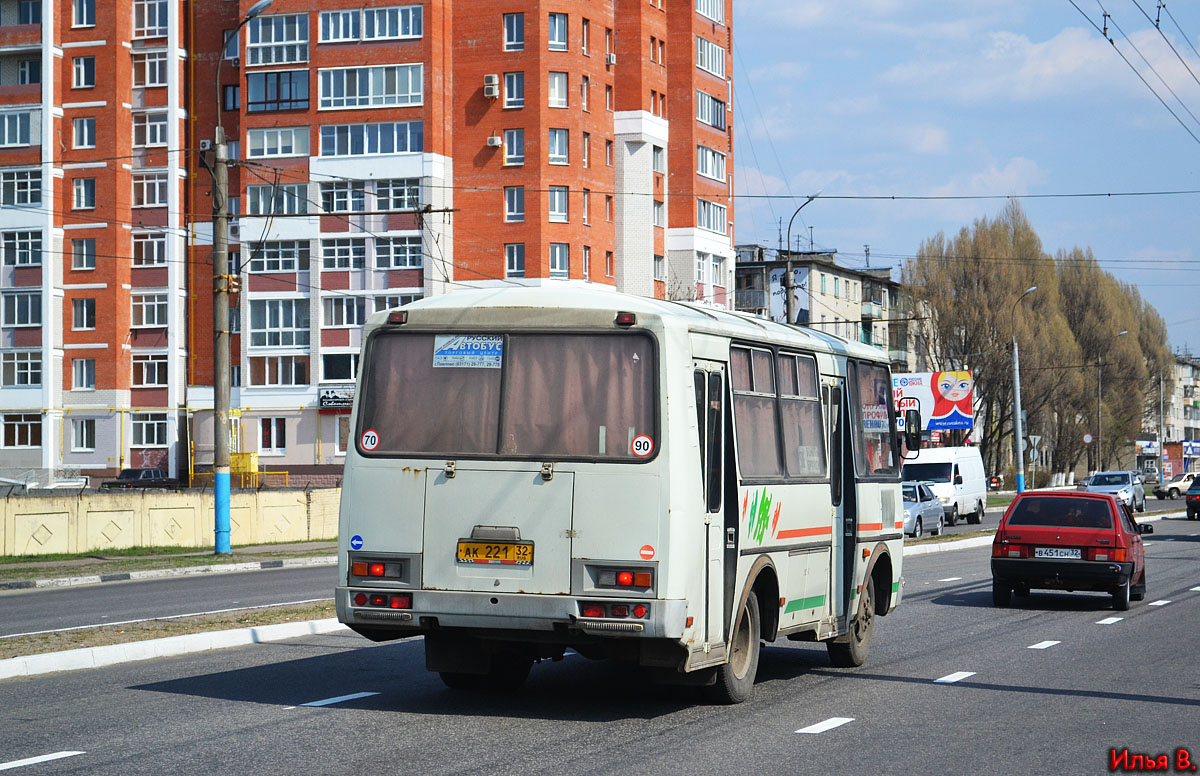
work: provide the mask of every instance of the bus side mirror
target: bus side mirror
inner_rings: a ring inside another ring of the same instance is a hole
[[[908,451],[919,451],[921,444],[921,420],[920,411],[916,409],[908,409],[904,411],[904,438],[905,446]]]

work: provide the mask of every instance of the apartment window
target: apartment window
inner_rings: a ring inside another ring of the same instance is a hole
[[[613,30],[610,28],[605,28],[605,50],[606,56],[614,53],[614,41]]]
[[[841,277],[834,277],[834,295],[835,299],[840,298],[841,294]]]
[[[722,288],[726,285],[724,265],[724,257],[717,255],[710,255],[711,265],[711,283]]]
[[[504,108],[522,108],[524,105],[524,72],[511,72],[504,75],[505,85]]]
[[[583,18],[581,25],[581,51],[584,56],[589,56],[590,34],[590,19]]]
[[[402,179],[387,179],[378,181],[376,185],[377,209],[383,211],[416,209],[420,207],[420,181],[416,178],[406,178]]]
[[[320,184],[322,208],[325,213],[354,212],[360,213],[366,211],[366,190],[364,181],[339,181]]]
[[[41,313],[41,292],[25,292],[7,293],[3,295],[3,316],[2,325],[8,327],[40,326],[42,322]]]
[[[726,208],[722,205],[702,199],[697,199],[697,227],[720,234],[726,234],[727,227],[726,220]]]
[[[96,360],[93,358],[77,358],[72,361],[73,380],[72,384],[74,390],[90,390],[95,389],[96,384],[95,379],[95,368]]]
[[[549,249],[550,253],[549,257],[550,261],[550,278],[565,278],[569,277],[569,243],[550,243]]]
[[[78,27],[91,26],[95,26],[95,0],[73,0],[73,26]]]
[[[41,205],[41,171],[21,170],[0,173],[0,203],[7,206]]]
[[[134,0],[133,38],[162,37],[167,35],[168,7],[168,0]]]
[[[581,163],[584,168],[589,168],[590,146],[591,135],[587,131],[582,133]]]
[[[251,346],[267,346],[292,347],[309,345],[309,299],[252,299],[250,303],[251,323]]]
[[[361,39],[361,8],[351,10],[325,11],[320,14],[321,43],[355,41]]]
[[[423,260],[422,241],[420,236],[408,236],[410,237],[377,238],[375,242],[375,262],[376,268],[385,269],[417,269],[423,267]]]
[[[94,330],[96,326],[95,298],[77,298],[72,300],[72,330]]]
[[[222,109],[226,111],[232,111],[240,109],[240,85],[226,85],[222,87]],[[237,155],[230,151],[230,157],[236,159]]]
[[[167,428],[167,413],[138,413],[131,413],[132,437],[132,444],[136,447],[164,447],[168,445]]]
[[[606,110],[611,111],[613,110],[613,98],[614,94],[612,85],[605,85],[605,92]]]
[[[703,91],[697,90],[697,120],[721,130],[726,129],[726,107],[724,102],[715,98]]]
[[[590,197],[591,193],[589,189],[583,189],[581,200],[581,219],[584,224],[589,224]]]
[[[304,214],[308,213],[307,184],[299,183],[297,184],[263,185],[247,186],[248,215],[285,215]]]
[[[581,93],[580,97],[582,110],[586,112],[590,110],[590,78],[584,74],[581,79],[581,84],[580,89]]]
[[[582,251],[583,279],[587,281],[590,277],[590,262],[591,246],[583,246]]]
[[[504,165],[524,165],[524,129],[506,129],[504,132]]]
[[[525,277],[525,243],[505,244],[506,270],[506,277]]]
[[[614,144],[612,140],[605,139],[605,161],[607,166],[613,166],[613,158]]]
[[[320,127],[320,156],[344,156],[388,154],[423,151],[423,121],[416,121],[324,126]]]
[[[286,419],[282,417],[265,417],[260,419],[261,436],[260,441],[260,452],[264,453],[281,455],[286,453]]]
[[[421,105],[423,100],[423,64],[418,64],[323,69],[319,71],[320,85],[319,108],[343,108]]]
[[[697,171],[699,175],[719,181],[726,182],[726,156],[722,153],[698,144],[697,149]]]
[[[91,88],[95,86],[95,56],[73,57],[73,88]]]
[[[402,294],[398,295],[391,295],[377,296],[374,298],[375,304],[375,311],[389,310],[406,305],[421,298],[421,294]]]
[[[696,41],[697,66],[701,69],[723,79],[725,75],[725,62],[726,52],[724,48],[698,35]]]
[[[9,111],[0,113],[0,147],[29,146],[31,138],[31,111]]]
[[[168,56],[166,51],[157,51],[132,54],[134,87],[158,87],[167,85],[167,72]]]
[[[565,165],[569,163],[568,144],[568,129],[552,129],[549,130],[549,149],[548,160],[550,164]]]
[[[653,258],[653,279],[657,281],[665,281],[666,277],[665,256],[663,255],[655,254]]]
[[[660,201],[655,200],[653,203],[653,224],[657,227],[666,227],[665,203]]]
[[[724,0],[696,0],[696,11],[711,20],[719,24],[724,24]]]
[[[697,252],[696,257],[696,282],[699,284],[706,284],[711,283],[711,279],[709,275],[711,268],[711,264],[709,254],[701,252]]]
[[[93,452],[96,444],[96,424],[94,418],[72,419],[72,452]]]
[[[166,265],[166,233],[158,231],[148,231],[146,232],[134,232],[132,236],[133,252],[133,266],[137,267],[156,266]]]
[[[309,127],[289,127],[287,128],[270,128],[250,129],[247,134],[249,158],[300,156],[307,156],[309,148]]]
[[[412,39],[423,37],[423,10],[421,5],[412,5],[408,6],[363,9],[363,40]]]
[[[656,62],[657,52],[657,37],[651,35],[650,40],[650,49],[649,60],[652,62]]]
[[[71,240],[72,270],[94,270],[96,266],[96,238],[76,238]]]
[[[132,327],[164,327],[169,325],[168,312],[168,294],[132,294]]]
[[[549,221],[552,222],[564,223],[568,222],[568,187],[562,186],[550,186],[548,194],[549,206]]]
[[[96,144],[96,119],[93,117],[73,118],[73,147],[77,149],[88,148],[95,148]]]
[[[11,351],[0,354],[0,385],[7,387],[24,387],[37,386],[41,385],[42,361],[40,352],[34,351]]]
[[[41,16],[42,4],[41,0],[19,0],[18,7],[18,24],[41,24]]]
[[[565,72],[552,72],[548,73],[548,106],[551,108],[568,108],[567,88],[568,74]]]
[[[344,382],[356,380],[358,366],[358,353],[322,354],[322,380]]]
[[[606,251],[605,255],[606,277],[613,277],[614,269],[614,253],[610,251]]]
[[[550,13],[548,23],[548,49],[552,51],[567,51],[568,47],[567,14],[561,13]]]
[[[289,355],[287,356],[263,356],[250,358],[250,383],[254,385],[285,386],[304,385],[308,383],[308,371],[309,357],[301,355]]]
[[[505,187],[504,191],[505,195],[505,222],[523,222],[525,219],[525,194],[523,186],[515,186],[511,187]]]
[[[132,359],[132,387],[165,387],[168,383],[167,367],[168,363],[168,358],[166,354],[133,354]]]
[[[33,59],[29,60],[21,60],[18,64],[18,85],[28,85],[41,83],[41,63],[40,59]]]
[[[607,222],[612,222],[614,217],[614,199],[612,195],[605,195],[605,213]]]
[[[249,267],[251,273],[274,272],[293,272],[310,271],[310,249],[308,241],[269,241],[249,244],[250,260]]]
[[[360,326],[365,322],[365,298],[361,297],[336,296],[322,298],[323,326],[333,328],[344,328]]]
[[[3,446],[7,448],[40,447],[42,442],[42,428],[41,415],[34,413],[24,413],[20,414],[4,414],[3,419]]]
[[[504,27],[504,51],[519,51],[524,50],[525,37],[524,32],[524,13],[511,13],[503,15]]]
[[[308,13],[262,16],[255,17],[248,22],[247,65],[267,65],[304,62],[308,61]]]
[[[366,238],[339,238],[321,240],[322,264],[323,269],[331,270],[361,269],[365,267],[366,247]]]
[[[73,180],[73,209],[94,209],[96,205],[95,182],[95,178],[78,178]]]
[[[307,110],[309,106],[309,75],[307,70],[291,70],[287,71],[248,73],[247,78],[247,112],[260,112],[290,110]]]
[[[40,231],[12,231],[3,233],[3,265],[8,266],[27,266],[42,265],[42,236]]]
[[[133,207],[151,207],[166,206],[168,202],[168,172],[154,172],[152,173],[136,173],[132,174],[133,192]]]
[[[661,174],[665,174],[666,170],[666,161],[664,148],[656,145],[652,147],[652,167],[654,172]]]
[[[133,117],[133,146],[138,147],[167,146],[167,112],[134,112]]]

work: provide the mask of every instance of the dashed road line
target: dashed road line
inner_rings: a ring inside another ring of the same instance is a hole
[[[318,707],[330,705],[348,701],[378,695],[378,692],[361,692],[352,694],[305,703],[300,705],[307,707]]]
[[[0,763],[0,771],[7,770],[54,760],[85,754],[83,751],[62,751],[58,752],[4,763]]]
[[[958,581],[962,579],[961,577],[952,577],[936,580],[939,582],[947,582]]]
[[[1061,641],[1053,640],[1047,640],[1029,646],[1028,649],[1044,650],[1061,643]]]
[[[939,683],[948,684],[955,683],[975,675],[976,672],[967,672],[963,671],[950,674],[934,680],[934,683]]]
[[[1121,617],[1111,616],[1096,622],[1096,624],[1107,625],[1114,624],[1123,620],[1124,618]]]
[[[1195,587],[1191,588],[1190,587],[1190,591],[1196,592],[1200,592],[1200,586]]]
[[[855,720],[854,718],[840,717],[833,717],[826,720],[795,731],[796,733],[817,734],[839,727]]]
[[[1148,606],[1162,606],[1171,603],[1171,600],[1161,599],[1150,603],[1149,602]]]

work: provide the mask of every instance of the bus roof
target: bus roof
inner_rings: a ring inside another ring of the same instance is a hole
[[[402,308],[418,315],[427,311],[443,322],[449,318],[462,325],[481,324],[485,317],[470,314],[490,310],[590,311],[611,314],[621,311],[657,318],[668,328],[680,327],[696,332],[749,340],[767,341],[815,351],[828,352],[875,361],[887,361],[887,355],[879,349],[812,328],[779,323],[747,314],[690,302],[669,301],[605,290],[567,286],[553,288],[543,287],[513,286],[514,287],[457,290],[452,293],[420,299]],[[372,315],[368,321],[368,331],[385,322],[387,310]]]

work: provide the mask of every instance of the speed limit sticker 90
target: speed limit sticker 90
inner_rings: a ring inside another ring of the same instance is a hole
[[[642,434],[635,437],[631,443],[631,451],[636,457],[643,458],[648,456],[653,452],[654,444],[650,436]]]
[[[378,433],[374,429],[370,429],[363,432],[360,440],[360,444],[363,450],[370,452],[374,451],[378,448],[380,441]]]

